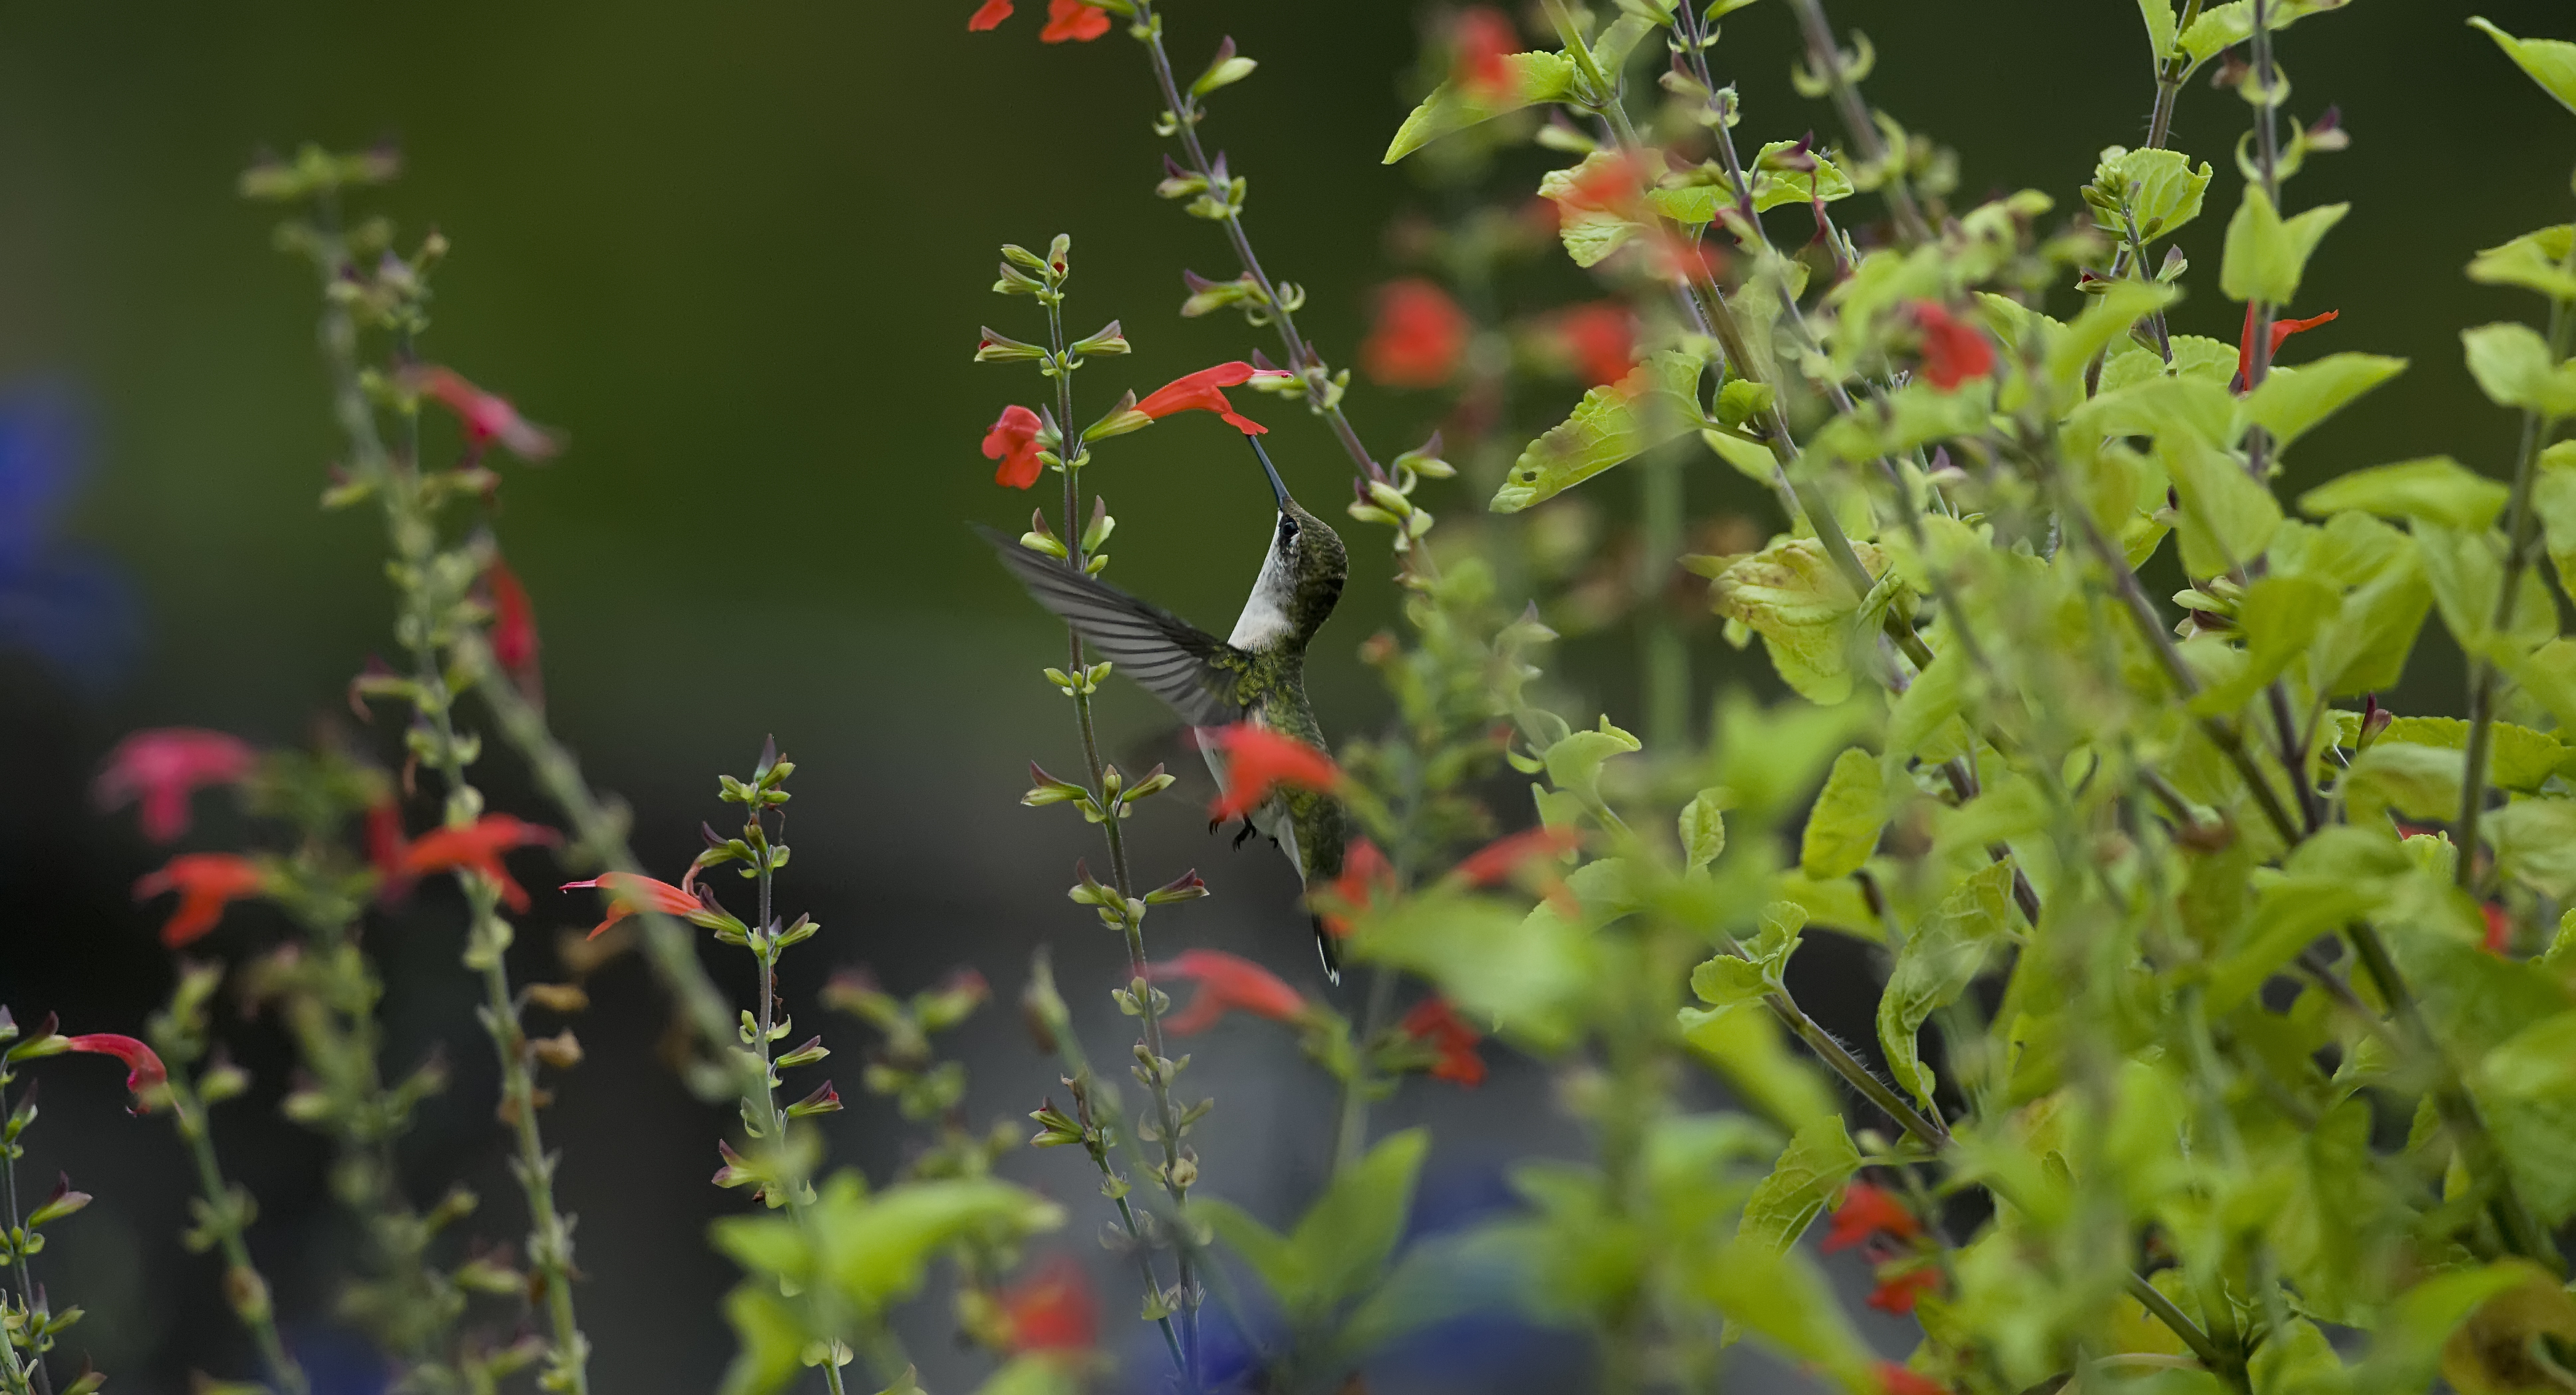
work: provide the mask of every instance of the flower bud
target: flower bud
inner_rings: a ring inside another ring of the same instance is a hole
[[[552,1038],[534,1038],[529,1043],[529,1049],[543,1064],[559,1070],[572,1068],[583,1059],[583,1050],[573,1032],[568,1027]]]
[[[840,1111],[843,1106],[833,1085],[828,1081],[802,1100],[787,1107],[785,1112],[788,1118],[794,1119]]]
[[[90,1194],[73,1190],[70,1186],[67,1174],[60,1174],[57,1187],[46,1202],[42,1203],[26,1216],[25,1225],[30,1231],[76,1213],[87,1206],[93,1199]]]
[[[1101,329],[1083,339],[1076,341],[1070,348],[1070,352],[1077,355],[1120,355],[1130,352],[1128,341],[1124,338],[1120,322],[1113,320]]]
[[[1191,95],[1201,97],[1247,78],[1257,67],[1256,61],[1237,55],[1234,40],[1228,35],[1223,40],[1207,68],[1191,85]]]
[[[1037,360],[1046,357],[1046,351],[1038,346],[1015,340],[1000,334],[988,327],[980,329],[980,337],[974,359],[977,363]]]

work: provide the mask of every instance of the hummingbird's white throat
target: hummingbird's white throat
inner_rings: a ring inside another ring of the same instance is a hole
[[[1285,555],[1286,549],[1294,546],[1293,535],[1274,525],[1271,542],[1262,567],[1227,643],[1239,649],[1258,650],[1267,648],[1291,634],[1288,605],[1294,594],[1293,566]]]

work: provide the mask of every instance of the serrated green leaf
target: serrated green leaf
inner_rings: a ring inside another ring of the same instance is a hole
[[[2121,280],[2099,295],[2089,297],[2086,307],[2061,335],[2053,335],[2047,349],[2046,372],[2061,392],[2076,385],[2096,354],[2102,353],[2112,342],[2126,336],[2139,319],[2173,302],[2179,294],[2175,289],[2150,282]]]
[[[2202,210],[2206,190],[2215,173],[2207,161],[2194,168],[2187,156],[2173,150],[2109,147],[2097,163],[2096,184],[2127,191],[2126,201],[2142,240],[2169,235],[2196,218]],[[2128,228],[2114,213],[2096,209],[2096,225],[2115,236],[2124,236]],[[2165,0],[2141,0],[2149,8],[2160,8]]]
[[[2226,3],[2205,8],[2198,19],[2181,34],[2178,44],[2196,67],[2223,50],[2250,38],[2253,32],[2251,0],[2230,0]],[[2309,15],[2339,9],[2351,0],[2274,0],[2269,9],[2269,27],[2275,31],[2286,28]]]
[[[2148,33],[2152,58],[2161,63],[2171,55],[2179,36],[2179,24],[2171,0],[2139,0],[2139,6]]]
[[[2478,1064],[2471,1084],[2519,1195],[2544,1224],[2555,1227],[2576,1213],[2576,1011],[2555,1015],[2519,1031],[2488,1053]]]
[[[1745,557],[1709,560],[1723,563],[1711,571],[1713,607],[1718,614],[1744,623],[1763,637],[1766,649],[1783,680],[1812,703],[1831,706],[1849,696],[1852,684],[1852,649],[1864,597],[1854,593],[1817,539],[1791,539]],[[1884,555],[1871,544],[1855,542],[1852,546],[1864,569],[1874,577],[1886,574]]]
[[[1489,506],[1495,513],[1519,512],[1662,444],[1678,439],[1703,423],[1697,388],[1705,363],[1697,354],[1660,350],[1617,383],[1590,389],[1568,419],[1546,432],[1521,453]]]
[[[2546,797],[2517,799],[2485,816],[2484,831],[2493,839],[2499,864],[2510,874],[2553,900],[2564,901],[2576,893],[2576,801]]]
[[[1957,1000],[1987,963],[1988,952],[2006,941],[2009,923],[2013,868],[2010,862],[1993,862],[1977,870],[1952,891],[1904,944],[1878,1002],[1876,1025],[1891,1077],[1929,1108],[1935,1083],[1933,1072],[1919,1061],[1916,1039],[1923,1022],[1937,1009]]]
[[[2303,575],[2268,575],[2247,588],[2239,607],[2239,634],[2244,641],[2247,663],[2234,679],[2203,691],[2190,705],[2196,715],[2221,715],[2235,710],[2297,660],[2340,609],[2343,598],[2340,589],[2324,579]]]
[[[1889,812],[1885,786],[1878,758],[1855,746],[1838,755],[1811,810],[1801,836],[1800,867],[1809,879],[1821,881],[1847,876],[1859,869],[1875,851]]]
[[[1542,178],[1537,193],[1557,206],[1560,240],[1577,266],[1590,267],[1601,262],[1644,230],[1644,225],[1622,209],[1632,205],[1634,177],[1624,155],[1612,149],[1590,151],[1578,165],[1552,171]],[[1603,201],[1598,192],[1603,184],[1629,185],[1631,189],[1610,202]]]
[[[2417,552],[2446,627],[2471,654],[2526,652],[2556,636],[2556,612],[2544,578],[2536,569],[2526,568],[2502,634],[2497,634],[2494,623],[2502,590],[2504,539],[2493,530],[2469,531],[2418,520],[2413,529]]]
[[[1780,167],[1780,158],[1803,143],[1775,140],[1766,144],[1746,172],[1757,213],[1785,205],[1805,206],[1818,199],[1831,203],[1851,196],[1855,191],[1852,180],[1834,163],[1812,149],[1803,152],[1803,158],[1816,166],[1813,171]]]
[[[2266,429],[2281,450],[2337,411],[2408,367],[2405,359],[2361,353],[2338,353],[2292,368],[2276,368],[2242,401],[2241,420]]]
[[[2554,418],[2576,414],[2576,366],[2557,362],[2544,338],[2528,325],[2502,321],[2461,332],[2469,371],[2492,402]]]
[[[1736,1234],[1739,1241],[1765,1245],[1775,1253],[1789,1250],[1858,1169],[1861,1161],[1840,1116],[1825,1116],[1797,1129],[1770,1173],[1748,1197]]]
[[[2567,758],[2568,749],[2553,735],[2512,723],[2490,722],[2487,780],[2492,787],[2520,792],[2535,792]],[[2459,718],[2410,716],[2394,718],[2375,740],[2380,743],[2395,742],[2465,753],[2470,724]]]
[[[2519,39],[2481,17],[2471,17],[2468,23],[2484,32],[2548,94],[2572,111],[2576,111],[2576,44],[2561,40]]]
[[[2348,203],[2313,208],[2284,221],[2260,185],[2248,185],[2226,232],[2221,273],[2222,292],[2229,298],[2240,302],[2258,300],[2285,307],[2295,300],[2306,266],[2320,240],[2349,210]]]
[[[2372,1335],[2367,1360],[2355,1369],[2353,1395],[2397,1395],[2431,1389],[2438,1374],[2442,1350],[2453,1331],[2483,1304],[2541,1272],[2527,1262],[2507,1260],[2480,1267],[2448,1270],[2424,1279],[2397,1297]]]
[[[2481,530],[2491,524],[2509,499],[2507,486],[2474,473],[2448,456],[2435,456],[2354,470],[2299,496],[2299,509],[2315,517],[2353,509],[2389,518],[2421,519],[2454,528]]]
[[[2375,825],[2389,813],[2417,821],[2447,819],[2459,811],[2464,763],[2463,752],[2417,745],[2381,742],[2355,756],[2340,785],[2352,823]]]
[[[1700,791],[1684,808],[1678,818],[1678,833],[1687,868],[1696,869],[1709,865],[1725,850],[1726,828],[1724,819],[1725,791],[1713,787]]]
[[[1794,1131],[1835,1115],[1832,1096],[1813,1063],[1784,1044],[1778,1022],[1761,1002],[1744,1001],[1727,1007],[1679,1009],[1678,1022],[1686,1045],[1727,1080],[1741,1099]]]
[[[1561,52],[1536,51],[1506,55],[1500,60],[1506,75],[1501,82],[1469,82],[1454,78],[1442,83],[1404,120],[1382,161],[1391,165],[1435,139],[1529,105],[1569,99],[1574,93],[1576,66],[1572,58]]]

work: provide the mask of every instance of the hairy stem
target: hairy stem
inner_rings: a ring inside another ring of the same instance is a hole
[[[269,1288],[249,1253],[243,1229],[246,1200],[224,1176],[210,1133],[211,1120],[207,1109],[185,1071],[176,1071],[165,1081],[176,1130],[189,1150],[209,1222],[226,1264],[224,1290],[234,1313],[250,1335],[279,1395],[306,1395],[310,1388],[306,1374],[288,1351],[277,1326]]]
[[[1152,1263],[1151,1251],[1125,1186],[1109,1157],[1109,1147],[1092,1117],[1091,1091],[1100,1089],[1113,1117],[1117,1114],[1115,1090],[1097,1079],[1077,1038],[1068,1025],[1051,1033],[1066,1081],[1077,1093],[1077,1104],[1085,1132],[1084,1147],[1104,1181],[1104,1191],[1112,1195],[1121,1228],[1149,1292],[1159,1292],[1161,1285]],[[1189,1364],[1172,1317],[1164,1315],[1155,1319],[1175,1371],[1186,1376]],[[1052,994],[1052,974],[1048,971],[1047,981]]]
[[[2187,55],[2181,52],[2178,43],[2174,51],[2164,56],[2157,69],[2157,90],[2144,148],[2161,149],[2168,141],[2180,91],[2191,69]],[[2186,0],[2179,18],[2177,35],[2188,30],[2199,17],[2203,7],[2203,0]]]

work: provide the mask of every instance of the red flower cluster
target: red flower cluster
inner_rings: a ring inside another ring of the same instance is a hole
[[[191,728],[158,728],[131,733],[112,750],[91,791],[101,809],[112,809],[140,799],[140,828],[152,841],[165,843],[176,839],[190,827],[190,800],[194,790],[207,785],[238,783],[250,775],[256,760],[252,747],[228,734]]]
[[[1187,1007],[1166,1020],[1164,1025],[1175,1034],[1192,1034],[1213,1025],[1229,1011],[1239,1010],[1276,1021],[1296,1021],[1308,1008],[1302,996],[1266,969],[1242,957],[1216,950],[1192,949],[1166,962],[1148,965],[1147,976],[1150,980],[1185,979],[1197,982],[1200,989]]]
[[[1614,383],[1625,377],[1634,365],[1634,322],[1628,307],[1616,301],[1599,301],[1572,307],[1557,317],[1554,328],[1557,341],[1587,384],[1596,386]]]
[[[1226,755],[1225,788],[1210,809],[1210,817],[1220,821],[1243,817],[1263,805],[1280,786],[1326,791],[1339,784],[1342,774],[1327,754],[1292,737],[1246,723],[1222,728],[1212,737]]]
[[[1914,313],[1922,334],[1922,372],[1938,391],[1951,392],[1968,380],[1988,377],[1996,366],[1992,344],[1974,327],[1952,316],[1944,306],[1928,300],[1915,302]]]
[[[1514,74],[1506,59],[1520,50],[1520,39],[1512,22],[1501,10],[1478,5],[1461,11],[1452,23],[1453,56],[1451,78],[1472,99],[1491,103],[1511,95]]]
[[[530,904],[528,894],[509,874],[501,858],[506,851],[527,846],[558,844],[561,840],[555,831],[506,814],[486,814],[464,828],[440,827],[405,846],[397,863],[406,879],[437,872],[471,870],[497,883],[503,901],[515,911],[525,911]]]
[[[89,1034],[64,1038],[64,1047],[70,1052],[111,1056],[129,1066],[128,1089],[138,1095],[167,1081],[167,1072],[163,1062],[149,1046],[131,1037],[113,1034]]]
[[[2237,372],[2230,389],[2240,393],[2246,391],[2253,361],[2257,319],[2257,302],[2248,302],[2244,325],[2240,335],[2240,348]],[[2338,319],[2340,311],[2330,310],[2321,314],[2304,319],[2277,319],[2270,325],[2269,352],[2277,354],[2282,344],[2293,335]]]
[[[193,853],[175,857],[167,865],[137,880],[133,891],[137,900],[146,900],[174,890],[179,896],[178,906],[161,931],[164,945],[177,948],[197,940],[216,927],[227,903],[257,895],[265,888],[265,878],[258,866],[247,859],[233,854]]]
[[[1060,1253],[1050,1258],[1038,1270],[998,1295],[1008,1330],[1007,1343],[1013,1353],[1087,1351],[1097,1343],[1098,1306],[1080,1265]]]
[[[1444,998],[1433,997],[1417,1005],[1401,1020],[1400,1029],[1407,1037],[1430,1046],[1436,1055],[1429,1072],[1433,1078],[1452,1081],[1466,1088],[1474,1088],[1485,1079],[1486,1065],[1475,1049],[1483,1036],[1462,1019]]]
[[[1078,0],[1050,0],[1047,23],[1039,34],[1040,42],[1057,43],[1071,41],[1088,42],[1107,32],[1112,24],[1105,10]],[[986,0],[971,15],[967,26],[970,31],[979,32],[993,30],[1015,12],[1014,0]]]
[[[1412,277],[1385,284],[1377,289],[1373,325],[1359,352],[1362,370],[1371,380],[1385,386],[1401,388],[1436,388],[1452,380],[1462,363],[1473,326],[1464,312],[1442,288],[1426,278]]]
[[[524,460],[544,460],[560,451],[560,442],[549,432],[526,421],[509,400],[483,390],[459,374],[443,366],[429,365],[410,371],[405,384],[414,392],[440,403],[459,419],[471,449],[477,452],[496,441]]]
[[[703,907],[697,896],[685,889],[644,875],[610,871],[590,880],[563,883],[560,890],[599,889],[609,896],[608,914],[589,933],[589,938],[595,938],[615,924],[645,909],[685,917],[701,911]]]
[[[1035,412],[1023,406],[1013,404],[1005,408],[984,437],[981,449],[985,458],[1000,462],[994,477],[996,484],[1027,490],[1036,483],[1044,467],[1040,458],[1042,421]]]

